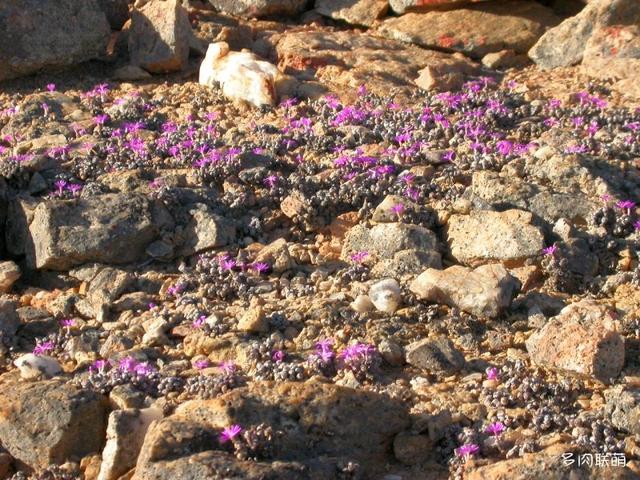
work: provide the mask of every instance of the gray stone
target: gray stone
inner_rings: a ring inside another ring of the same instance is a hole
[[[181,70],[186,66],[188,61],[190,40],[193,35],[190,24],[187,11],[183,8],[179,0],[153,0],[138,10],[133,10],[131,17],[131,26],[129,32],[128,46],[132,64],[139,66],[152,73],[162,73]]]
[[[68,66],[105,55],[110,36],[110,28],[106,18],[95,0],[85,0],[81,2],[74,0],[7,0],[0,3],[0,80],[14,78],[34,73],[40,70]]]
[[[456,349],[452,342],[446,337],[438,337],[433,339],[429,338],[410,344],[406,349],[406,362],[411,365],[427,371],[428,373],[442,375],[451,375],[456,373],[464,367],[465,363],[464,355],[460,351]]]
[[[402,301],[400,287],[397,281],[391,278],[388,278],[374,283],[369,290],[368,295],[371,301],[377,310],[390,314],[393,314],[399,307]]]
[[[0,299],[0,332],[8,338],[15,334],[20,323],[18,315],[16,311],[17,305],[15,301]]]
[[[519,288],[519,282],[500,264],[487,264],[473,270],[462,266],[453,266],[443,270],[428,269],[418,276],[410,285],[410,290],[418,296],[418,298],[429,302],[443,303],[475,315],[494,318],[499,316],[505,309],[509,307]]]
[[[405,275],[409,274],[413,275],[418,274],[428,268],[433,268],[440,269],[442,265],[440,253],[433,251],[421,251],[413,249],[409,249],[396,252],[391,259],[385,259],[377,262],[371,270],[372,276],[376,278],[389,277],[399,278]]]
[[[165,208],[158,204],[152,203],[144,196],[133,194],[106,194],[89,198],[70,201],[57,200],[42,202],[34,209],[27,232],[16,231],[10,238],[26,238],[26,252],[29,265],[39,269],[66,270],[73,266],[90,262],[97,262],[107,264],[120,264],[133,262],[144,257],[145,247],[157,237],[160,229],[171,224],[172,220]],[[16,229],[26,224],[26,218],[24,223],[15,225]]]
[[[0,293],[6,293],[10,291],[13,284],[21,277],[21,272],[18,266],[15,262],[11,261],[0,262]]]
[[[92,306],[96,315],[104,309],[108,310],[110,306],[134,281],[134,277],[128,272],[118,269],[108,267],[101,270],[90,282],[87,292],[87,298]]]
[[[129,0],[98,0],[98,4],[101,10],[104,12],[112,30],[120,30],[129,18]]]
[[[640,388],[622,385],[618,385],[610,389],[605,392],[605,411],[612,423],[615,427],[631,434],[640,435]]]
[[[614,322],[610,317],[608,307],[590,299],[586,299],[569,305],[562,309],[558,315],[550,320],[526,340],[526,347],[533,363],[550,368],[594,378],[607,383],[619,374],[624,366],[625,354],[624,338],[617,332]]]
[[[307,0],[209,0],[209,2],[219,12],[245,18],[255,18],[293,16],[300,14],[306,9],[307,4]]]
[[[212,212],[210,208],[203,204],[195,204],[188,208],[191,219],[185,228],[184,235],[186,239],[185,244],[181,247],[180,254],[186,256],[190,255],[214,248],[224,246],[234,242],[236,235],[236,230],[234,224],[230,221]]]
[[[483,210],[473,210],[470,215],[451,215],[447,225],[447,232],[451,250],[451,255],[459,262],[470,265],[499,261],[505,262],[512,266],[522,264],[526,259],[539,255],[544,247],[544,236],[540,229],[532,224],[533,217],[531,213],[521,210],[511,209],[503,212],[498,212]]]
[[[107,417],[105,397],[89,390],[82,390],[62,380],[50,380],[35,382],[19,382],[14,374],[4,374],[0,380],[0,441],[5,449],[14,457],[32,468],[43,469],[52,464],[62,464],[72,458],[78,459],[95,452],[99,452],[103,444]]]

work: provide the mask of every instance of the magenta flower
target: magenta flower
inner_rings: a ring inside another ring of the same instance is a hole
[[[92,372],[102,373],[108,368],[110,364],[108,360],[100,359],[98,360],[97,360],[89,367],[89,371]]]
[[[46,89],[50,92],[52,92],[56,90],[56,86],[55,83],[50,83],[46,85]]]
[[[398,204],[395,204],[390,208],[391,212],[399,216],[404,212],[405,208],[404,204],[400,203],[396,203]]]
[[[477,444],[471,444],[466,444],[460,447],[455,450],[455,454],[460,457],[466,460],[471,456],[479,452],[480,448]]]
[[[557,245],[552,245],[548,247],[547,247],[542,250],[542,253],[547,256],[549,256],[554,255],[554,254],[557,250]]]
[[[48,341],[37,345],[36,346],[33,351],[33,354],[37,356],[44,355],[45,355],[50,352],[55,348],[54,345],[53,341]]]
[[[237,367],[233,361],[225,361],[220,363],[220,367],[223,371],[226,374],[230,374],[234,373],[237,369]]]
[[[137,360],[131,356],[127,356],[127,357],[121,359],[118,364],[118,369],[125,372],[131,372],[135,371],[136,367],[138,364]]]
[[[640,220],[636,220],[638,221],[635,221],[633,225],[635,229],[635,230],[639,230],[640,232]]]
[[[136,365],[135,364],[134,370],[137,375],[144,376],[144,377],[148,376],[156,371],[154,367],[148,362],[143,362],[145,363],[140,363]]]
[[[274,188],[278,180],[278,177],[275,175],[270,175],[266,177],[264,181],[264,184],[270,188]]]
[[[60,324],[62,327],[66,327],[69,328],[75,325],[75,320],[73,319],[62,319],[61,321],[60,319]]]
[[[223,259],[221,263],[221,267],[226,271],[230,271],[237,267],[237,261],[233,259],[229,258],[225,258],[227,259]]]
[[[100,114],[94,117],[94,123],[97,125],[103,125],[110,119],[109,115],[105,114]]]
[[[270,268],[269,264],[265,262],[255,262],[251,264],[251,268],[253,269],[260,274],[262,274],[268,272]]]
[[[630,209],[631,211],[635,207],[636,203],[630,200],[621,200],[616,203],[616,207],[622,210],[625,210],[627,214],[630,214]]]
[[[242,430],[241,426],[235,424],[228,427],[224,428],[220,435],[219,434],[219,439],[220,443],[225,443],[231,440],[239,434]]]
[[[487,379],[492,380],[497,380],[499,377],[499,370],[495,367],[491,367],[486,370],[487,375]]]
[[[210,366],[210,362],[208,360],[204,359],[194,362],[194,364],[195,368],[199,370],[205,369],[206,368]]]
[[[487,427],[485,431],[495,436],[496,437],[503,433],[504,432],[506,428],[504,424],[500,422],[496,422],[491,424]]]
[[[67,181],[62,179],[54,182],[54,184],[57,189],[57,194],[61,196],[64,190],[67,185]]]
[[[358,96],[365,96],[367,93],[367,89],[365,85],[363,84],[362,84],[358,87],[357,92]]]
[[[202,315],[192,322],[193,329],[194,328],[200,328],[204,325],[206,321],[206,316],[204,315]]]
[[[71,192],[73,196],[77,196],[79,194],[83,187],[81,184],[74,183],[70,183],[67,188]]]
[[[362,263],[369,255],[370,254],[366,251],[358,251],[351,254],[350,258],[353,262],[358,263]]]
[[[285,358],[285,352],[281,350],[277,350],[272,353],[272,360],[277,363],[281,363]]]

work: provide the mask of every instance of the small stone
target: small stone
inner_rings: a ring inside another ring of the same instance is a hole
[[[355,311],[359,313],[366,313],[371,311],[375,309],[375,307],[368,295],[361,294],[356,297],[352,303],[351,301],[350,307]]]
[[[379,342],[377,347],[379,352],[383,358],[386,362],[393,366],[402,366],[405,362],[405,358],[403,348],[397,343],[389,338],[385,338]]]
[[[6,293],[10,291],[13,284],[21,277],[21,272],[18,266],[15,262],[11,261],[0,262],[0,293]]]
[[[465,359],[462,353],[456,349],[452,342],[445,337],[438,337],[434,339],[424,339],[409,345],[406,350],[406,362],[421,369],[426,370],[430,373],[448,376],[456,373],[464,367],[465,363]]]
[[[142,408],[145,399],[145,395],[130,384],[116,385],[111,391],[109,395],[109,402],[113,409],[135,409]]]
[[[625,354],[624,339],[616,330],[607,307],[593,300],[585,299],[567,306],[555,317],[551,319],[540,329],[530,336],[526,343],[527,350],[533,363],[546,367],[593,377],[606,383],[618,375],[624,366]]]
[[[255,259],[257,263],[261,262],[268,263],[270,266],[272,271],[276,273],[282,273],[293,268],[296,264],[290,252],[286,239],[281,238],[274,241],[260,250]]]
[[[143,345],[148,346],[156,346],[169,344],[169,340],[167,336],[167,333],[170,327],[169,322],[163,318],[156,318],[149,324],[145,326],[145,333],[142,338]]]
[[[509,307],[519,287],[519,282],[500,264],[490,264],[481,266],[473,270],[467,267],[459,266],[453,266],[443,270],[427,269],[411,283],[410,290],[422,300],[449,305],[475,315],[494,318],[500,315],[505,309]]]
[[[269,324],[263,309],[260,305],[249,308],[241,318],[238,324],[238,329],[242,331],[253,333],[265,333],[269,331]]]
[[[54,358],[48,356],[42,355],[39,356],[32,353],[28,353],[21,356],[13,362],[19,370],[20,374],[23,379],[31,380],[41,378],[51,378],[62,373],[61,367],[58,361]]]
[[[400,287],[398,283],[395,279],[388,278],[380,281],[371,286],[368,296],[373,304],[378,310],[392,315],[399,307],[402,301]]]
[[[348,23],[357,25],[370,26],[377,20],[381,18],[386,14],[389,5],[387,0],[315,0],[315,10],[321,14],[337,20],[342,20]]]

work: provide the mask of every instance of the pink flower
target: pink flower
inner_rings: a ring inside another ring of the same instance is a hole
[[[54,83],[50,83],[46,85],[46,89],[50,92],[52,92],[56,90],[56,85]]]
[[[270,265],[268,263],[264,262],[254,262],[251,266],[254,270],[260,274],[265,273],[270,269]]]
[[[404,204],[400,203],[397,203],[392,206],[390,210],[391,210],[391,212],[399,216],[404,212],[405,208]]]
[[[220,443],[225,443],[231,440],[239,434],[242,430],[241,426],[235,424],[228,427],[224,428],[220,435],[219,434],[219,439]]]
[[[48,341],[37,345],[36,346],[33,351],[33,354],[37,356],[44,355],[50,352],[54,349],[54,344],[52,341]]]
[[[366,251],[358,251],[353,253],[350,257],[353,262],[358,263],[362,263],[369,255],[370,254]]]
[[[123,358],[119,361],[118,365],[118,369],[125,372],[133,372],[135,369],[138,363],[136,359],[130,356]]]
[[[640,220],[636,220],[638,221],[635,221],[633,225],[635,229],[635,230],[639,230],[640,232]]]
[[[491,424],[487,427],[485,431],[497,437],[498,436],[503,433],[506,428],[504,424],[500,422],[496,422]]]
[[[105,371],[109,366],[110,364],[108,360],[100,359],[94,362],[89,368],[90,373],[91,372],[96,372],[101,373]]]
[[[204,359],[194,362],[194,364],[195,368],[199,370],[205,369],[206,368],[210,366],[210,362],[208,360]]]
[[[490,367],[492,368],[488,368],[486,372],[487,374],[487,379],[492,380],[497,380],[499,377],[499,370],[495,367]]]
[[[230,374],[234,373],[237,369],[237,367],[233,361],[225,361],[221,363],[220,362],[220,367],[223,371],[226,374]]]
[[[277,363],[282,363],[280,362],[284,361],[285,355],[284,351],[280,350],[277,350],[272,353],[272,360]]]
[[[264,181],[264,184],[270,188],[274,188],[278,180],[278,177],[275,175],[270,175],[266,177]]]
[[[557,245],[552,245],[548,247],[547,247],[542,250],[542,253],[547,256],[549,256],[554,255],[554,254],[557,250]]]
[[[61,320],[60,321],[60,325],[64,327],[68,327],[69,328],[75,325],[75,320],[73,319],[63,319]]]
[[[630,200],[621,200],[616,203],[616,207],[623,210],[626,210],[627,214],[629,214],[631,209],[635,208],[636,203]]]
[[[204,325],[206,320],[206,316],[204,315],[202,315],[192,322],[193,329],[194,328],[200,328]]]
[[[455,454],[460,457],[466,459],[475,454],[479,452],[480,448],[477,444],[471,444],[466,444],[460,447],[455,450]]]

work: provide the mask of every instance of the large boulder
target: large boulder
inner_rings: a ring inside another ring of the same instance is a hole
[[[134,194],[107,194],[83,199],[66,201],[56,200],[41,202],[30,212],[21,211],[23,204],[15,205],[13,216],[18,219],[11,222],[12,229],[17,230],[8,235],[10,239],[23,240],[28,263],[32,267],[40,269],[65,270],[73,266],[89,262],[95,262],[107,264],[120,264],[129,263],[143,258],[146,246],[156,238],[160,229],[172,223],[172,219],[162,205],[150,202],[146,197]]]
[[[80,458],[94,452],[99,452],[104,442],[108,405],[104,397],[92,391],[79,389],[61,380],[50,380],[35,382],[19,381],[15,374],[10,373],[0,377],[0,443],[15,458],[33,468],[45,468],[52,464],[61,464],[72,458]]]
[[[451,254],[458,262],[469,265],[474,265],[496,261],[502,261],[514,265],[521,263],[528,258],[539,255],[544,245],[544,236],[540,229],[532,224],[533,216],[530,212],[515,209],[511,209],[503,212],[498,212],[486,210],[474,210],[468,215],[453,214],[448,221],[448,239],[451,250]]]
[[[342,20],[352,24],[370,26],[377,20],[385,16],[389,6],[388,0],[315,0],[315,7],[316,11],[321,14],[337,20]]]
[[[181,70],[187,65],[191,40],[193,36],[187,12],[179,0],[153,0],[141,8],[132,12],[128,44],[132,64],[137,65],[152,73],[162,73]]]
[[[322,383],[309,381],[304,383],[255,382],[247,387],[234,390],[213,400],[187,402],[179,406],[173,415],[151,425],[144,442],[136,469],[134,480],[188,478],[213,478],[235,474],[234,478],[334,478],[337,463],[348,460],[359,462],[363,471],[373,475],[389,460],[394,436],[409,425],[409,416],[400,403],[383,395]],[[246,429],[264,422],[283,435],[274,439],[275,459],[270,464],[258,462],[252,467],[216,450],[216,437],[223,428],[236,423]],[[317,457],[323,457],[324,468],[334,468],[321,474],[301,473],[301,466],[305,465],[312,471],[319,468]],[[266,476],[259,477],[255,469]]]
[[[624,338],[616,330],[615,325],[609,315],[609,309],[593,300],[586,299],[569,305],[526,340],[526,347],[533,363],[550,368],[594,378],[606,382],[617,376],[624,366],[625,354]]]
[[[111,32],[107,19],[95,0],[5,0],[0,3],[0,81],[30,74],[43,69],[64,67],[105,55]]]
[[[401,15],[407,11],[426,11],[444,7],[457,7],[468,3],[472,3],[486,0],[389,0],[389,5],[394,12]]]
[[[209,0],[209,2],[214,8],[220,12],[239,17],[248,18],[281,17],[294,16],[300,14],[307,8],[308,0]]]
[[[98,0],[98,4],[105,14],[110,25],[113,30],[119,30],[122,28],[129,18],[129,0]]]
[[[556,24],[560,21],[551,10],[532,0],[523,0],[474,5],[452,10],[436,10],[424,13],[407,13],[399,17],[386,19],[380,26],[379,33],[388,38],[416,44],[428,48],[443,48],[456,50],[478,59],[489,53],[508,49],[520,53],[526,53],[544,33],[547,28]]]
[[[457,308],[474,315],[494,318],[500,315],[505,309],[509,307],[519,287],[519,282],[500,264],[487,264],[474,269],[456,265],[443,270],[427,269],[411,283],[410,289],[418,298],[428,302],[441,303]]]

